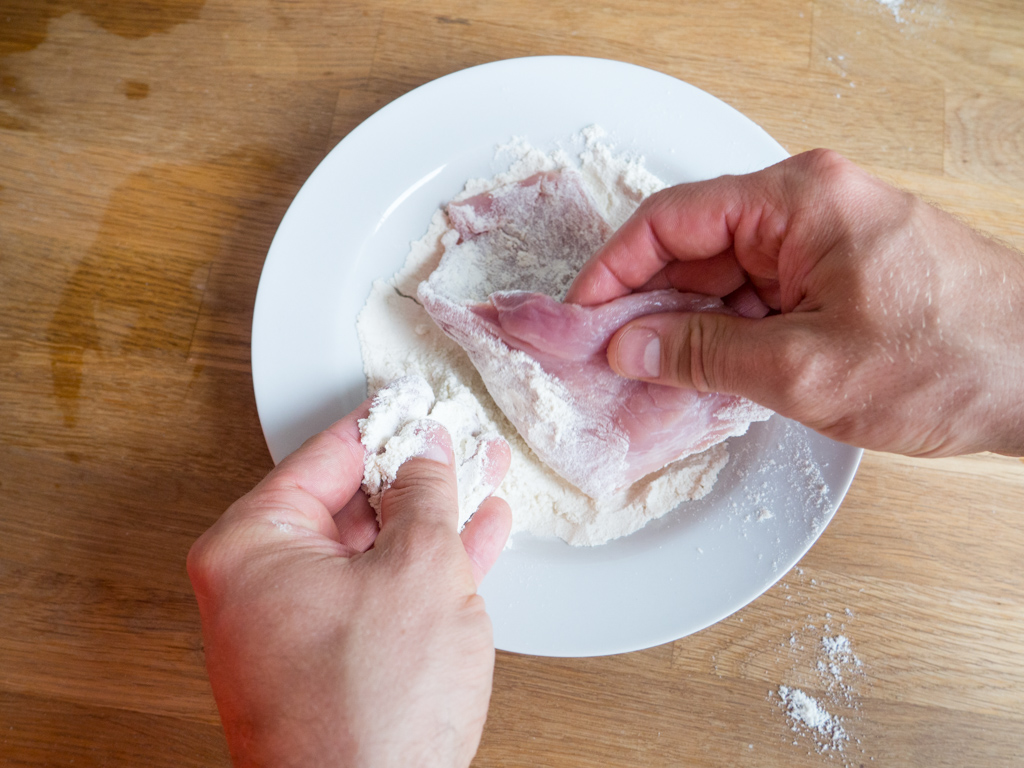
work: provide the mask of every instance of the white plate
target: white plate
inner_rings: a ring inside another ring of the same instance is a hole
[[[620,62],[572,57],[539,57],[498,62],[458,72],[423,86],[389,104],[350,133],[322,162],[295,197],[270,247],[259,286],[252,331],[252,376],[261,424],[275,463],[363,400],[365,387],[354,321],[375,278],[392,275],[404,262],[410,242],[424,234],[433,211],[457,193],[468,178],[495,175],[495,146],[518,135],[547,150],[591,123],[605,127],[618,150],[638,150],[654,174],[671,183],[753,171],[786,158],[786,152],[759,127],[719,100],[673,77]],[[585,656],[627,652],[674,640],[718,621],[755,599],[799,560],[824,529],[852,480],[862,452],[826,439],[776,416],[729,443],[733,458],[708,498],[685,506],[630,536],[597,548],[573,548],[561,542],[519,535],[482,585],[499,649],[549,656]],[[817,471],[827,490],[813,488]]]

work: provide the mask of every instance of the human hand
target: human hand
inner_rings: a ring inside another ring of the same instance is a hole
[[[368,402],[283,460],[254,490],[236,502],[191,548],[187,565],[200,608],[208,672],[234,763],[239,766],[468,766],[479,743],[490,696],[494,659],[491,625],[476,587],[502,550],[512,522],[506,502],[488,497],[460,534],[456,531],[457,497],[450,438],[441,426],[426,432],[428,452],[405,463],[382,500],[380,529],[360,487],[364,455],[356,420],[366,415]],[[509,446],[499,439],[487,444],[495,488],[509,466]]]
[[[764,303],[781,313],[758,319],[706,313],[649,315],[628,323],[614,335],[607,350],[610,366],[621,375],[665,384],[742,395],[838,440],[873,449],[927,457],[988,450],[1020,455],[1024,450],[1024,259],[913,196],[886,185],[829,150],[815,150],[753,174],[677,186],[651,196],[580,272],[565,300],[592,306],[632,292],[666,287],[735,298],[753,288]]]

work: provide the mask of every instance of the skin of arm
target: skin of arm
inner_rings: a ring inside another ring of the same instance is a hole
[[[835,439],[872,449],[919,456],[941,456],[987,450],[1019,456],[1024,452],[1024,263],[1020,254],[972,230],[948,214],[878,180],[832,151],[815,149],[757,173],[677,186],[652,195],[582,269],[565,300],[593,306],[634,291],[668,287],[721,296],[752,289],[773,312],[762,320],[716,314],[649,315],[626,324],[611,338],[608,361],[620,375],[672,385],[743,395]]]
[[[489,702],[494,659],[491,623],[476,587],[503,547],[512,521],[506,502],[493,497],[486,500],[461,533],[457,533],[457,497],[450,439],[440,424],[427,438],[427,452],[404,463],[393,486],[382,496],[381,527],[360,488],[364,456],[356,420],[368,410],[366,404],[291,454],[252,491],[234,504],[191,548],[187,564],[200,609],[208,673],[234,763],[239,766],[468,766],[478,746]],[[487,446],[494,488],[508,468],[509,448],[500,438]]]

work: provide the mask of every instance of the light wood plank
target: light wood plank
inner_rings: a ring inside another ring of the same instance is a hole
[[[991,184],[1008,186],[1024,190],[1024,102],[1018,90],[1012,94],[982,93],[961,91],[952,93],[947,100],[947,134],[945,164],[947,173],[957,178]]]

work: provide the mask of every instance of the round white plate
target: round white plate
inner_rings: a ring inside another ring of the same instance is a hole
[[[375,278],[391,276],[403,264],[411,242],[424,234],[434,211],[461,190],[466,180],[506,170],[495,163],[495,147],[519,135],[541,149],[552,149],[591,123],[605,128],[617,150],[643,153],[648,168],[669,184],[753,171],[784,159],[788,154],[758,126],[716,98],[664,74],[620,62],[572,57],[538,57],[497,62],[454,73],[407,93],[369,118],[336,146],[305,183],[288,210],[271,245],[259,284],[252,331],[252,372],[260,419],[274,462],[360,403],[366,394],[354,321]],[[722,619],[755,599],[797,562],[824,529],[849,486],[862,452],[826,439],[776,416],[729,443],[733,457],[709,497],[682,507],[632,535],[597,548],[573,548],[559,541],[518,535],[482,584],[499,649],[549,656],[591,656],[636,650],[677,639]]]

